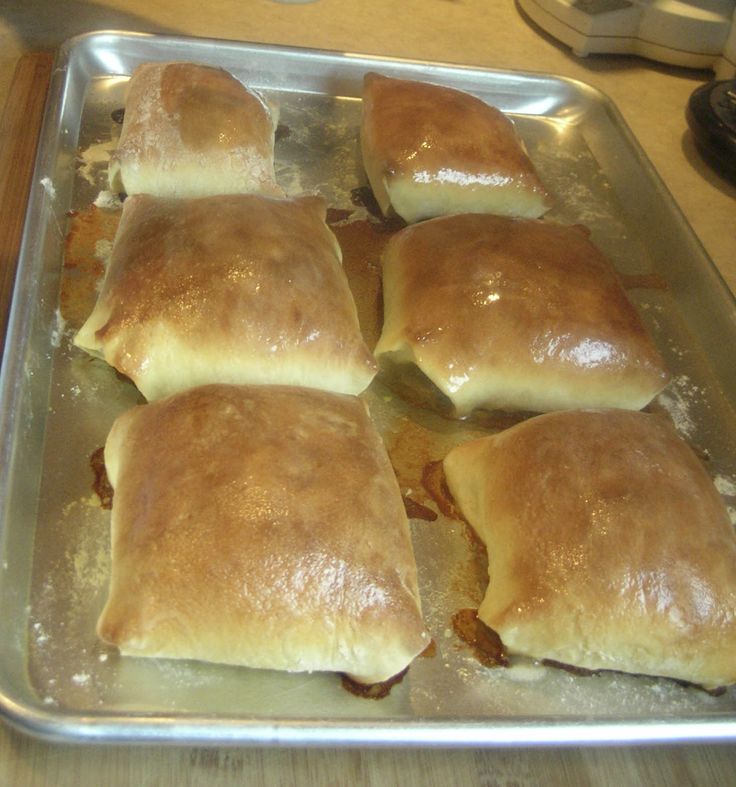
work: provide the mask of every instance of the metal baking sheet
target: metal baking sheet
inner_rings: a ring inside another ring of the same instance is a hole
[[[478,605],[485,581],[484,569],[458,522],[411,520],[424,608],[437,651],[430,658],[419,658],[386,700],[364,700],[347,693],[334,675],[292,675],[185,662],[122,658],[95,638],[94,625],[107,587],[109,516],[92,492],[89,456],[102,445],[114,417],[138,400],[133,386],[70,346],[74,328],[58,309],[70,211],[86,211],[104,190],[106,161],[120,128],[111,117],[121,106],[125,82],[136,64],[157,60],[185,60],[219,65],[278,101],[288,134],[277,144],[277,175],[288,192],[317,190],[336,207],[351,208],[351,191],[365,184],[357,147],[361,81],[366,70],[438,82],[474,93],[512,115],[541,176],[557,199],[550,218],[585,224],[622,273],[651,284],[629,290],[673,371],[673,382],[654,405],[670,414],[684,438],[701,453],[733,516],[736,505],[736,319],[733,299],[610,100],[585,84],[549,76],[208,40],[104,32],[73,39],[60,50],[53,76],[32,189],[0,383],[0,432],[2,436],[0,562],[0,711],[19,728],[47,738],[86,741],[155,741],[273,745],[414,745],[483,746],[736,739],[736,692],[717,697],[669,681],[613,674],[583,677],[521,659],[505,670],[484,668],[453,632],[451,618],[456,609]],[[368,392],[369,403],[398,469],[404,491],[423,499],[418,474],[425,460],[440,458],[451,445],[488,427],[455,423],[410,406],[376,382]]]

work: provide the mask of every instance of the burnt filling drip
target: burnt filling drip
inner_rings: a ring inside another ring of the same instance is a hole
[[[113,495],[113,489],[109,481],[106,471],[104,457],[104,447],[100,447],[93,452],[90,457],[90,465],[94,475],[93,488],[99,499],[102,508],[109,510],[112,508]]]
[[[352,694],[360,698],[377,700],[382,699],[388,696],[394,686],[401,682],[407,673],[409,668],[408,667],[401,672],[386,681],[370,684],[364,684],[356,681],[345,674],[341,674],[341,681],[343,688]]]

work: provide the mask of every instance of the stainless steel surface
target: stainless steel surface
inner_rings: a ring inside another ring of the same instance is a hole
[[[278,178],[289,191],[317,189],[338,207],[349,207],[350,189],[364,184],[356,143],[361,79],[367,70],[440,82],[473,92],[512,114],[541,175],[558,199],[551,218],[584,223],[623,273],[663,276],[669,287],[630,290],[674,372],[673,383],[659,399],[687,440],[708,455],[709,468],[733,513],[736,506],[736,370],[729,355],[736,339],[736,311],[733,300],[610,101],[584,84],[549,77],[263,46],[107,32],[72,40],[59,55],[36,168],[0,386],[2,528],[0,538],[0,710],[17,726],[45,737],[81,740],[330,745],[492,745],[583,742],[736,739],[736,691],[717,697],[667,681],[614,674],[583,678],[521,660],[508,669],[484,669],[452,633],[450,618],[457,609],[477,604],[484,579],[456,521],[412,522],[426,619],[438,648],[435,657],[418,659],[404,681],[379,703],[352,697],[333,675],[292,675],[172,661],[124,659],[95,639],[94,626],[106,586],[109,514],[97,505],[91,490],[90,454],[103,443],[113,417],[138,399],[132,386],[70,346],[71,331],[58,316],[59,281],[69,209],[85,209],[104,187],[105,156],[118,132],[110,113],[121,106],[125,79],[137,63],[176,59],[218,64],[277,99],[291,134],[277,146]],[[375,420],[389,441],[408,427],[430,442],[433,459],[481,427],[455,424],[407,406],[376,382],[367,395]]]

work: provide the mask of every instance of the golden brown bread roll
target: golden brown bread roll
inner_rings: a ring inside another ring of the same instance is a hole
[[[75,344],[98,356],[130,378],[149,401],[192,386],[214,382],[305,385],[345,393],[359,393],[371,382],[376,370],[375,362],[361,336],[356,309],[342,265],[340,248],[325,222],[326,204],[320,196],[285,200],[252,195],[228,195],[194,199],[168,199],[136,194],[126,200],[102,289],[95,308],[75,338]]]
[[[384,327],[374,352],[382,363],[415,364],[451,402],[459,416],[478,408],[538,411],[598,406],[640,409],[665,386],[670,376],[651,338],[625,293],[611,264],[590,240],[584,228],[536,220],[469,214],[434,219],[403,229],[392,238],[383,256]]]
[[[488,212],[502,215],[538,217],[551,208],[551,199],[541,182],[510,119],[499,110],[466,92],[434,84],[387,77],[370,72],[364,79],[360,140],[364,166],[375,197],[385,215],[392,209],[409,223],[435,216],[466,212]]]
[[[277,110],[223,69],[190,63],[147,63],[136,68],[129,82],[125,105],[124,120],[118,147],[111,159],[108,175],[111,189],[131,194],[142,193],[171,197],[189,197],[231,193],[248,193],[281,194],[274,176],[274,139],[278,116]]]
[[[452,450],[443,461],[448,485],[459,508],[487,546],[489,585],[478,616],[499,634],[509,652],[581,667],[665,676],[711,687],[736,683],[736,538],[725,507],[704,467],[667,421],[651,414],[613,410],[560,412],[535,417],[495,435],[469,442]]]
[[[422,622],[410,533],[398,485],[380,439],[360,399],[292,386],[204,386],[126,412],[115,422],[105,446],[105,462],[114,493],[112,513],[112,565],[109,597],[98,623],[98,635],[128,655],[191,659],[290,671],[341,671],[364,683],[382,682],[402,671],[430,642]]]

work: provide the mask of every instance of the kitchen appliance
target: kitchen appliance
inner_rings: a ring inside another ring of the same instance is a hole
[[[519,6],[534,22],[557,39],[570,46],[575,54],[582,56],[595,53],[633,54],[664,63],[688,67],[713,69],[717,79],[723,80],[736,76],[736,0],[702,0],[687,3],[683,0],[518,0]]]

